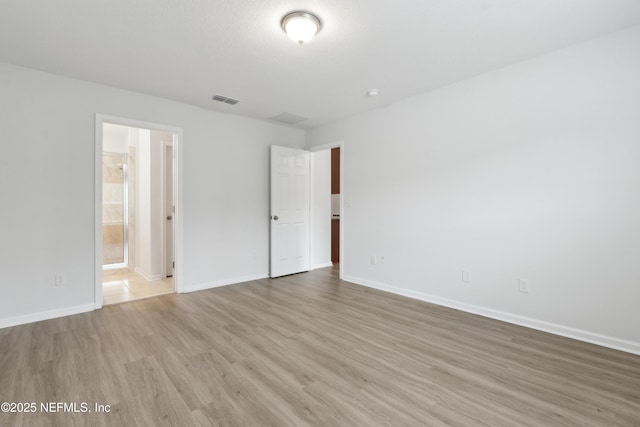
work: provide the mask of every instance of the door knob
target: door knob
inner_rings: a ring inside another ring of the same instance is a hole
[[[165,218],[168,220],[172,220],[172,216],[170,215]]]
[[[278,220],[280,218],[278,216],[274,216],[273,218],[274,220]]]

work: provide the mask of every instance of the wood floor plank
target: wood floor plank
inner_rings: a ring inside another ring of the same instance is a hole
[[[640,426],[640,357],[340,281],[334,267],[272,280],[265,279],[188,294],[174,294],[107,307],[98,311],[0,330],[0,402],[84,402],[110,405],[109,413],[0,413],[0,425],[18,426],[156,426],[419,426]]]

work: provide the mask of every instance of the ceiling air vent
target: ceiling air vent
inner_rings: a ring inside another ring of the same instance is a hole
[[[278,122],[292,125],[303,121],[308,119],[308,118],[296,115],[291,113],[285,112],[284,112],[272,117],[269,117],[269,120],[276,121]]]
[[[220,95],[214,95],[212,98],[212,100],[228,104],[233,105],[237,104],[239,101],[239,100]]]

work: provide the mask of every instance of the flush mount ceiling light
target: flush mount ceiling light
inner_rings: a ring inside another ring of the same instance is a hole
[[[314,35],[321,30],[322,26],[320,19],[316,16],[307,12],[296,11],[288,14],[281,20],[281,27],[290,38],[301,45],[311,40]]]

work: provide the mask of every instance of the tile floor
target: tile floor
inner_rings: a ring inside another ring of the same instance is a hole
[[[148,281],[137,273],[118,271],[113,272],[105,271],[103,279],[103,305],[108,305],[142,299],[174,292],[173,280],[171,277],[156,281]]]

